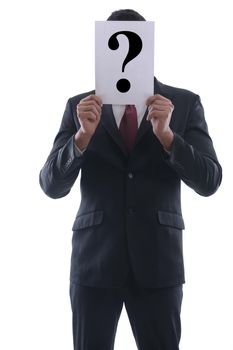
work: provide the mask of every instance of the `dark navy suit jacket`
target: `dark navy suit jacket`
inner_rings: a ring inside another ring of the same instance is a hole
[[[93,92],[84,93],[68,100],[59,131],[47,160],[40,173],[40,184],[45,193],[52,198],[61,198],[69,193],[79,173],[81,173],[81,202],[73,226],[71,269],[70,280],[86,286],[119,287],[123,285],[130,266],[138,283],[145,287],[165,287],[184,283],[184,273],[182,239],[184,224],[181,211],[180,188],[181,180],[202,196],[208,196],[214,193],[221,183],[221,167],[218,162],[208,130],[199,96],[189,91],[164,85],[155,79],[154,91],[172,100],[175,107],[170,124],[175,136],[170,155],[165,151],[152,131],[151,123],[146,120],[146,112],[138,131],[133,152],[128,155],[114,118],[111,105],[103,105],[101,120],[91,141],[83,155],[79,157],[75,156],[74,143],[74,136],[80,126],[76,113],[76,107],[80,100]]]

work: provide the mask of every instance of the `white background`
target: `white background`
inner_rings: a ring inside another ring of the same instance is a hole
[[[69,298],[69,274],[71,246],[71,227],[80,200],[78,182],[68,197],[58,200],[46,198],[38,185],[38,174],[49,152],[60,122],[67,99],[71,96],[94,88],[94,21],[106,19],[112,11],[121,8],[134,8],[149,20],[155,21],[155,74],[160,81],[175,86],[186,88],[200,94],[205,108],[208,125],[224,174],[222,186],[214,196],[207,198],[201,197],[183,185],[183,210],[186,226],[184,233],[184,246],[186,270],[182,316],[183,328],[181,350],[233,350],[232,328],[233,296],[232,269],[233,265],[232,242],[232,111],[232,19],[229,1],[182,0],[144,1],[139,0],[125,1],[115,1],[31,0],[1,2],[0,14],[1,56],[0,74],[1,94],[1,126],[0,130],[1,170],[0,303],[0,348],[6,350],[14,349],[35,350],[72,350],[71,317]],[[137,349],[124,311],[120,320],[116,339],[115,350],[133,350]]]

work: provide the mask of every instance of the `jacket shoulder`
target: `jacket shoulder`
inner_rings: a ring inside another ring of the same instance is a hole
[[[159,82],[160,90],[166,94],[167,95],[173,97],[185,99],[189,100],[190,102],[193,101],[199,97],[199,95],[187,89],[176,87],[161,83],[162,82]]]

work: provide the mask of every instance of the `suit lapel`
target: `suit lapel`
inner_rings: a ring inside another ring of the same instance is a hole
[[[112,111],[112,106],[108,104],[109,105],[105,104],[102,108],[101,122],[103,126],[108,133],[113,139],[114,141],[120,148],[125,155],[127,155],[127,150],[125,146],[124,142],[119,132],[119,130],[116,123],[115,118]]]
[[[151,129],[151,123],[146,120],[148,112],[148,109],[146,109],[146,110],[140,125],[136,136],[135,145],[136,147],[136,145],[147,132],[148,131]]]

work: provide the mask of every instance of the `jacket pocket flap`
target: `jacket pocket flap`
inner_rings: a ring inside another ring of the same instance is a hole
[[[103,212],[101,211],[97,211],[95,212],[89,213],[78,216],[76,218],[72,228],[73,231],[80,229],[86,228],[88,227],[97,225],[101,223],[103,219]]]
[[[168,212],[160,211],[158,211],[158,217],[159,223],[165,225],[174,227],[182,230],[185,229],[184,221],[183,220],[182,215]]]

